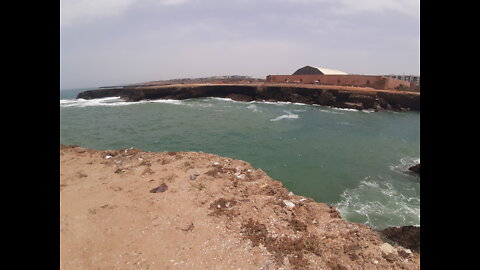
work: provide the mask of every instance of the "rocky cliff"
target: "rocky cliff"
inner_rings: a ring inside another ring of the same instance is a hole
[[[102,151],[72,146],[60,146],[60,269],[282,269],[288,270],[311,269],[347,269],[351,270],[372,269],[394,269],[415,270],[420,269],[420,254],[416,251],[382,241],[381,236],[365,225],[346,221],[334,207],[290,192],[280,182],[270,178],[263,170],[255,168],[246,162],[206,153],[192,152],[145,152],[134,148]]]
[[[77,98],[89,99],[119,96],[128,101],[136,101],[148,99],[175,99],[179,100],[192,98],[213,97],[229,98],[239,101],[278,101],[321,105],[342,108],[348,108],[361,110],[365,109],[382,110],[409,110],[420,111],[420,93],[416,92],[395,91],[387,90],[379,90],[364,88],[329,86],[301,85],[271,84],[196,84],[184,85],[176,85],[149,87],[129,87],[95,90],[86,91],[79,94]]]

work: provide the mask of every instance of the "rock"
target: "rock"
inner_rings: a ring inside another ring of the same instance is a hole
[[[192,174],[194,175],[190,175],[190,180],[194,180],[201,174],[197,173]]]
[[[412,251],[409,249],[405,249],[401,248],[397,250],[398,253],[401,257],[406,258],[410,256],[411,254],[412,256]]]
[[[389,254],[394,252],[395,250],[393,246],[392,247],[389,243],[385,243],[383,244],[379,247],[382,252],[386,254]]]
[[[295,207],[295,204],[292,202],[288,200],[283,200],[283,202],[288,208],[293,209],[291,208]]]
[[[225,97],[237,101],[249,102],[255,99],[251,96],[242,94],[237,94],[233,93],[228,95]]]
[[[344,108],[350,108],[359,110],[376,108],[377,111],[380,107],[387,110],[399,110],[402,108],[416,111],[420,111],[420,93],[416,93],[397,91],[388,92],[371,90],[372,92],[359,94],[358,92],[348,89],[337,89],[313,88],[309,86],[295,86],[287,84],[281,86],[273,85],[228,84],[212,85],[206,85],[184,84],[180,86],[133,87],[124,87],[108,89],[90,90],[79,93],[76,98],[88,99],[120,96],[124,100],[133,102],[148,99],[152,100],[159,99],[176,99],[180,100],[184,99],[208,97],[216,97],[229,98],[238,101],[244,101],[248,102],[254,100],[277,101],[286,101],[337,107]]]
[[[194,226],[193,222],[188,223],[190,224],[184,226],[180,228],[183,231],[188,232],[193,230],[195,226]]]
[[[161,193],[167,190],[168,188],[168,186],[164,183],[161,184],[161,185],[156,188],[155,188],[151,190],[150,189],[150,193]]]
[[[412,166],[408,169],[408,170],[418,174],[420,174],[420,162],[419,164]]]
[[[395,242],[404,247],[412,250],[418,252],[420,251],[420,226],[416,226],[408,225],[410,226],[390,227],[386,228],[380,231],[380,233],[389,239]]]
[[[340,213],[336,208],[335,206],[329,206],[329,210],[328,212],[330,213],[330,217],[333,218],[341,218]]]
[[[364,109],[363,104],[364,103],[358,102],[344,102],[344,106],[345,104],[346,108],[349,108],[358,110],[362,110]]]

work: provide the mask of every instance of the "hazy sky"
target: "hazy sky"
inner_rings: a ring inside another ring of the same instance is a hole
[[[258,78],[271,74],[291,74],[297,69],[306,65],[338,69],[348,73],[373,75],[382,74],[420,74],[420,14],[419,0],[187,0],[61,0],[60,19],[61,48],[60,53],[61,88],[93,87],[190,77],[202,77],[218,75],[246,75]]]

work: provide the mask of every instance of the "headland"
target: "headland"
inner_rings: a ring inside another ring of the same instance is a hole
[[[73,146],[60,146],[60,229],[61,269],[284,269],[420,269],[420,254],[404,247],[384,242],[378,233],[367,226],[342,219],[336,208],[290,192],[280,182],[272,179],[262,170],[254,168],[247,162],[200,152],[145,152],[134,148],[114,150],[96,150]]]
[[[148,86],[143,85],[116,87],[85,91],[78,94],[77,98],[88,99],[111,97],[118,96],[127,101],[133,101],[163,99],[175,99],[179,100],[192,98],[215,97],[228,98],[238,101],[251,101],[288,102],[309,104],[361,110],[369,110],[420,111],[420,92],[416,91],[384,90],[362,87],[292,83],[273,83],[263,82],[261,83],[204,83],[161,85]]]

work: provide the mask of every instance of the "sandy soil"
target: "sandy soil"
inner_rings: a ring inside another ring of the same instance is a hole
[[[420,269],[420,255],[405,248],[384,243],[377,234],[365,225],[349,222],[341,218],[335,208],[308,198],[292,194],[278,181],[272,180],[262,169],[256,169],[246,162],[210,154],[191,152],[168,152],[156,153],[130,149],[100,151],[72,146],[60,146],[60,269],[283,269]]]

